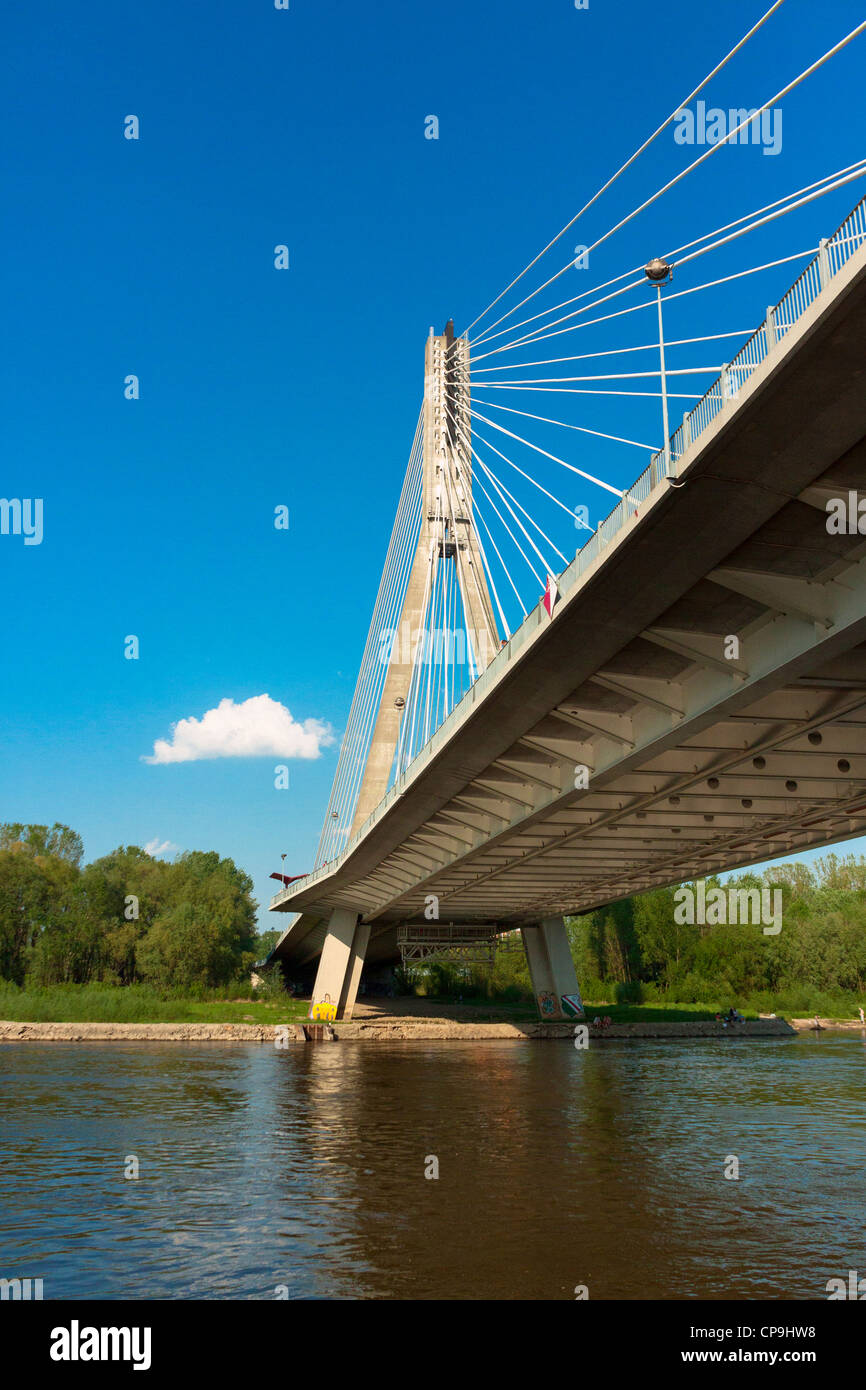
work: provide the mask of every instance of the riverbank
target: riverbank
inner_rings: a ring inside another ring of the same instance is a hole
[[[250,1025],[262,1029],[303,1024],[308,1018],[310,999],[283,994],[262,996],[257,993],[214,991],[201,997],[144,986],[62,985],[25,989],[0,981],[0,1019],[5,1027],[12,1024],[142,1026],[164,1025],[172,1029],[202,1028],[203,1032],[182,1032],[180,1037],[225,1037],[224,1025]],[[384,996],[367,994],[358,999],[352,1024],[386,1024],[385,1037],[395,1028],[425,1022],[435,1025],[434,1037],[441,1036],[441,1025],[509,1025],[511,1030],[503,1034],[481,1032],[477,1036],[513,1036],[541,1026],[533,999],[431,997],[419,995]],[[614,1030],[623,1025],[712,1024],[729,1004],[653,1000],[627,1003],[600,996],[585,1000],[587,1018],[608,1017]],[[793,1019],[796,1030],[813,1029],[816,1010],[823,1026],[858,1029],[857,1002],[818,997],[734,999],[748,1022],[776,1017]],[[241,1026],[238,1037],[260,1036]],[[689,1028],[680,1036],[696,1036]],[[455,1036],[469,1036],[464,1027]]]
[[[13,996],[20,1009],[0,1021],[0,1043],[26,1041],[61,1042],[241,1042],[273,1045],[283,1039],[290,1044],[303,1042],[310,1001],[294,998],[277,1001],[159,1001],[163,1016],[82,1016],[84,999],[61,991],[56,999],[46,992],[32,1011],[26,1009],[27,995]],[[357,1003],[353,1020],[334,1024],[335,1039],[346,1042],[532,1040],[573,1037],[576,1021],[540,1022],[531,1003],[448,1001],[411,997],[367,997]],[[815,1014],[787,1019],[783,1015],[754,1017],[726,1027],[702,1006],[600,1005],[589,1002],[586,1022],[592,1038],[602,1039],[790,1036],[815,1030]],[[859,1019],[818,1016],[821,1030],[861,1031]],[[608,1028],[595,1028],[591,1021],[598,1015],[611,1019]],[[106,991],[108,1004],[115,1007],[114,991]],[[122,1000],[131,1009],[134,998]]]
[[[818,1017],[817,1022],[819,1026],[816,1030],[816,1019],[814,1015],[807,1018],[792,1018],[790,1022],[794,1029],[799,1032],[827,1030],[832,1031],[857,1031],[866,1032],[866,1026],[858,1019],[839,1019]]]
[[[306,1042],[302,1027],[292,1020],[283,1025],[191,1023],[67,1023],[0,1021],[0,1043],[33,1042],[236,1042],[274,1045],[281,1041],[288,1045]],[[369,1021],[358,1019],[333,1025],[334,1040],[346,1042],[463,1041],[572,1039],[576,1022],[490,1023],[397,1016]],[[714,1021],[621,1023],[603,1029],[590,1026],[590,1039],[723,1037],[730,1038],[793,1036],[796,1030],[784,1019],[752,1020],[727,1027]]]

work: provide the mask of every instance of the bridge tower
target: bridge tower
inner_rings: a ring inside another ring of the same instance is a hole
[[[426,660],[424,626],[428,600],[440,566],[452,564],[462,601],[465,651],[476,676],[484,670],[501,645],[475,527],[472,502],[472,464],[468,338],[455,336],[452,319],[440,336],[431,331],[426,342],[423,417],[422,513],[421,524],[361,782],[350,834],[354,836],[385,795],[398,750],[402,717],[406,711],[415,663]],[[343,909],[332,914],[314,988],[313,1005],[328,1000],[337,1006],[337,1018],[351,1017],[370,931]]]
[[[442,335],[429,334],[425,350],[425,385],[423,415],[423,445],[422,522],[382,694],[350,834],[355,834],[387,792],[418,647],[426,597],[431,590],[434,572],[450,559],[456,568],[466,622],[466,644],[479,675],[499,648],[499,635],[476,536],[472,505],[472,470],[468,339],[455,337],[450,319]]]

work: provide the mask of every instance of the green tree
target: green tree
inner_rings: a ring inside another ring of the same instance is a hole
[[[29,953],[51,911],[52,881],[41,866],[16,841],[15,848],[0,850],[0,978],[23,985]]]
[[[667,984],[691,970],[700,933],[698,926],[679,923],[675,919],[674,888],[662,888],[649,891],[634,899],[634,929],[640,952],[644,979],[658,981]]]
[[[0,851],[19,845],[34,856],[49,856],[63,860],[75,867],[79,867],[83,854],[83,841],[78,833],[59,823],[55,823],[50,828],[44,825],[16,823],[0,823]]]

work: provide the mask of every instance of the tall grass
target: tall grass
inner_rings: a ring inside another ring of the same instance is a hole
[[[161,1022],[169,1023],[250,1021],[272,1023],[285,1018],[303,1017],[309,1004],[285,995],[278,1001],[261,1001],[250,991],[245,999],[242,990],[197,991],[195,996],[159,990],[149,985],[112,986],[96,983],[85,985],[59,985],[25,988],[0,980],[0,1019],[11,1021],[56,1022],[116,1022],[120,1023]]]

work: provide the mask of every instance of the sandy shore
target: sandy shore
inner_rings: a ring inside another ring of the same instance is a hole
[[[288,1044],[305,1042],[302,1030],[298,1024],[275,1025],[200,1023],[61,1023],[0,1021],[0,1043],[105,1041],[275,1043],[281,1026],[286,1029]],[[336,1040],[347,1042],[431,1041],[540,1040],[572,1038],[576,1023],[533,1023],[485,1022],[439,1017],[393,1016],[356,1019],[334,1025]],[[644,1022],[612,1025],[604,1030],[589,1029],[592,1039],[721,1037],[733,1039],[749,1037],[791,1036],[796,1029],[784,1019],[752,1021],[727,1027],[713,1021],[677,1022]],[[795,1025],[815,1026],[811,1020],[795,1020]]]
[[[818,1022],[821,1029],[833,1031],[866,1031],[866,1026],[859,1019],[843,1020],[833,1020],[819,1017]],[[814,1016],[807,1018],[794,1018],[790,1020],[792,1027],[799,1032],[804,1031],[814,1031],[816,1026]]]

